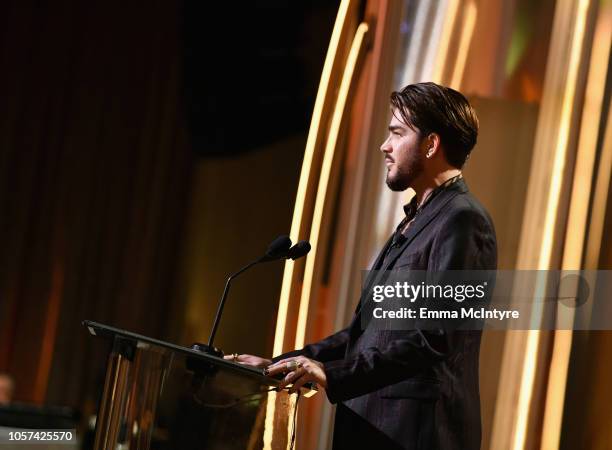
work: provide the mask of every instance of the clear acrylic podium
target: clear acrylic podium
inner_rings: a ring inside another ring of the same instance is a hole
[[[292,416],[296,398],[285,391],[275,392],[279,381],[263,375],[261,370],[241,365],[186,348],[86,320],[85,325],[91,334],[111,340],[112,346],[107,365],[105,383],[97,417],[94,450],[139,449],[187,450],[196,449],[287,449],[290,438]]]

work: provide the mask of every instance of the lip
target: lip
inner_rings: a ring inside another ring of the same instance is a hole
[[[390,166],[395,162],[389,159],[385,159],[385,163],[388,168]]]

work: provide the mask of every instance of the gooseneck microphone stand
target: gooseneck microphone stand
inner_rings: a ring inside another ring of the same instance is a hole
[[[231,284],[232,280],[253,266],[262,262],[263,257],[257,260],[252,262],[245,266],[237,272],[229,276],[226,282],[221,299],[219,303],[212,329],[209,337],[208,344],[193,344],[198,346],[198,350],[216,356],[223,357],[223,352],[219,349],[218,349],[213,345],[216,333],[217,332],[223,310]]]
[[[217,357],[223,357],[223,352],[214,346],[214,340],[220,321],[225,303],[228,295],[232,280],[253,266],[261,263],[281,259],[287,257],[291,249],[291,240],[288,236],[284,235],[278,237],[272,242],[263,256],[245,266],[237,272],[229,276],[226,282],[222,296],[218,306],[210,336],[207,344],[197,343],[193,344],[191,348]]]

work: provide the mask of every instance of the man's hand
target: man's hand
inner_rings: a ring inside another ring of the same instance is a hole
[[[293,384],[289,391],[291,393],[295,393],[306,383],[310,382],[315,383],[323,388],[327,388],[327,382],[326,375],[324,371],[322,363],[302,356],[298,356],[281,360],[272,365],[267,368],[267,373],[270,377],[280,373],[286,373],[285,377],[279,386],[281,389],[290,384]],[[291,369],[292,366],[296,368]]]
[[[236,354],[232,355],[228,355],[224,356],[224,359],[251,366],[260,368],[264,368],[270,365],[272,362],[271,360],[252,355],[246,354],[241,354],[239,355]]]

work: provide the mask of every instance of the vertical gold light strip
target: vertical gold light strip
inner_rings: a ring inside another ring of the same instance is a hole
[[[340,4],[330,41],[323,68],[314,107],[303,160],[290,233],[292,240],[298,240],[304,212],[305,202],[316,143],[320,133],[323,108],[329,88],[333,65],[337,56],[342,30],[346,21],[351,0],[342,0]],[[285,264],[277,317],[275,335],[273,347],[273,355],[282,354],[291,288],[293,282],[294,264],[292,260],[288,260]],[[271,449],[274,430],[274,418],[276,399],[276,393],[270,393],[267,404],[263,439],[264,449]]]
[[[586,17],[589,4],[589,0],[579,0],[576,21],[576,27],[573,35],[567,80],[565,85],[562,110],[552,175],[552,180],[547,204],[549,205],[546,212],[542,246],[538,265],[540,269],[549,269],[556,220],[564,172],[570,128],[578,74],[586,22]]]
[[[586,248],[585,264],[586,268],[597,268],[599,260],[606,212],[606,208],[609,192],[609,181],[612,175],[612,110],[608,111],[608,120],[600,158],[595,189],[595,194],[593,199],[592,214],[589,227],[587,249]]]
[[[553,240],[559,204],[566,159],[572,111],[575,97],[575,93],[589,1],[585,0],[579,0],[578,5],[574,32],[572,38],[568,73],[564,88],[560,122],[547,201],[541,246],[537,266],[538,270],[546,270],[550,268],[553,244]],[[527,430],[527,424],[533,392],[538,345],[540,334],[540,330],[529,330],[524,366],[520,385],[516,427],[513,445],[513,450],[522,450],[525,446]],[[535,317],[541,317],[541,309],[544,304],[534,304]],[[540,282],[536,291],[536,297],[539,291],[544,291],[545,287]]]
[[[277,393],[272,391],[268,393],[266,408],[266,414],[264,424],[263,444],[263,448],[267,450],[271,450],[274,430],[274,419],[275,407],[277,400]]]
[[[609,48],[612,37],[612,9],[609,2],[607,6],[602,4],[595,30],[580,131],[580,135],[567,229],[562,268],[568,270],[575,270],[581,267],[590,198],[595,160],[597,147],[597,140],[601,116],[609,54]],[[543,424],[541,449],[558,448],[560,443],[562,421],[573,330],[557,330],[555,334]],[[567,323],[573,323],[574,309],[558,305]],[[609,173],[605,179],[606,187],[609,182]],[[584,268],[597,269],[596,264]]]
[[[456,19],[459,0],[448,0],[448,5],[445,16],[441,36],[433,69],[432,80],[435,82],[440,83],[444,82],[442,78],[447,61],[447,55],[451,37]]]
[[[337,143],[345,108],[355,69],[368,27],[367,23],[361,23],[358,27],[349,52],[331,121],[317,192],[310,236],[312,249],[306,263],[296,331],[295,347],[300,348],[304,346],[309,307],[312,290],[315,267],[324,208],[327,198],[327,194],[334,157],[337,152]]]
[[[528,332],[524,364],[519,391],[519,397],[517,411],[516,430],[514,434],[513,450],[523,450],[526,436],[527,420],[529,413],[529,407],[532,395],[533,385],[535,374],[535,369],[537,353],[537,347],[539,340],[539,330],[532,330]]]
[[[600,11],[594,35],[581,122],[578,146],[567,228],[570,232],[566,233],[566,240],[563,252],[563,268],[569,270],[576,270],[580,268],[583,253],[589,206],[596,155],[598,134],[601,117],[609,56],[609,48],[612,37],[612,7],[608,7],[607,11]],[[587,269],[597,269],[593,266]]]
[[[605,214],[609,191],[609,182],[612,172],[612,110],[608,111],[607,125],[602,125],[606,131],[602,145],[596,181],[588,233],[588,240],[585,257],[585,268],[590,269],[597,269],[599,260],[605,218]],[[599,22],[596,29],[594,41],[599,43],[598,47],[606,48],[612,38],[612,2],[608,1],[600,3]],[[604,57],[600,54],[598,68],[603,70],[610,64],[608,52]],[[599,82],[602,88],[605,86],[605,75],[603,80]]]
[[[342,29],[346,20],[350,0],[342,0],[340,6],[332,34],[321,77],[306,145],[303,164],[301,170],[290,234],[293,241],[298,240],[304,212],[304,205],[316,142],[321,128],[321,119],[326,96],[329,89],[332,68],[337,54]],[[294,265],[293,261],[288,260],[285,264],[278,311],[273,353],[277,354],[282,353],[290,292],[293,279]]]
[[[450,86],[455,89],[459,89],[463,76],[468,54],[474,31],[477,18],[477,7],[474,1],[471,1],[467,4],[464,18],[457,55]]]

